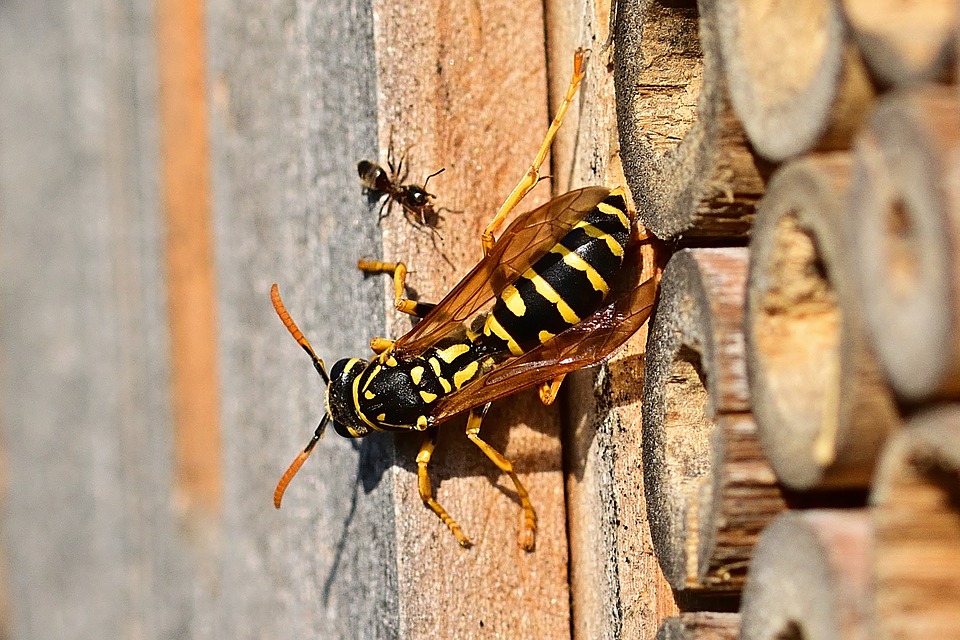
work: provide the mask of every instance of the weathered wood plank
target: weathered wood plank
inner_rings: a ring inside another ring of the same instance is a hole
[[[586,639],[631,637],[652,638],[664,618],[677,612],[673,595],[655,559],[648,525],[640,459],[640,393],[643,382],[643,352],[647,331],[640,331],[605,365],[571,375],[564,384],[564,448],[570,543],[571,596],[574,637]],[[610,2],[591,0],[587,2],[548,2],[549,27],[552,95],[562,91],[567,61],[575,46],[590,47],[591,56],[581,92],[577,126],[560,131],[552,170],[560,190],[595,184],[611,186],[626,185],[621,166],[616,119],[613,62],[618,50],[608,46],[611,22]],[[557,22],[575,20],[560,32]]]
[[[394,444],[390,438],[373,438],[356,446],[332,435],[324,441],[290,488],[282,511],[274,513],[270,498],[274,484],[290,459],[305,445],[323,411],[321,382],[274,314],[268,298],[269,285],[276,280],[290,310],[321,356],[329,358],[364,353],[368,337],[383,331],[383,308],[379,282],[365,281],[355,267],[356,256],[379,254],[379,231],[359,193],[355,162],[376,148],[376,99],[372,12],[366,3],[212,0],[208,15],[214,166],[214,214],[218,274],[224,447],[225,496],[214,600],[208,603],[208,625],[213,637],[397,637],[399,629],[394,512]]]
[[[20,0],[0,3],[0,205],[0,269],[0,335],[5,467],[4,539],[12,589],[12,636],[24,638],[181,637],[193,635],[190,552],[198,548],[187,543],[172,505],[173,449],[167,381],[169,372],[162,256],[163,229],[158,213],[153,19],[149,2],[36,3]]]
[[[429,183],[439,205],[448,208],[439,224],[439,253],[427,233],[413,227],[396,212],[384,222],[384,257],[405,260],[414,271],[408,281],[424,301],[438,301],[480,257],[480,233],[533,159],[549,123],[542,3],[531,0],[493,0],[469,7],[436,0],[410,2],[374,2],[380,159],[384,158],[391,140],[397,153],[406,153],[411,181],[419,181],[443,166],[447,171]],[[532,391],[495,404],[484,422],[482,436],[513,461],[538,513],[537,551],[528,554],[517,547],[520,513],[511,482],[464,437],[462,419],[444,425],[430,471],[436,498],[455,517],[476,546],[465,552],[419,498],[414,460],[420,437],[400,437],[395,483],[398,587],[402,595],[400,629],[403,637],[563,637],[569,634],[566,523],[557,408],[542,406]],[[391,284],[383,278],[390,338],[410,330],[410,319],[393,311]],[[550,191],[542,184],[518,208],[523,211],[550,198]],[[573,51],[562,63],[564,82],[569,82]],[[423,16],[443,16],[433,22]]]

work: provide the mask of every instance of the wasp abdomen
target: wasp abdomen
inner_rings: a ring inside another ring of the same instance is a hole
[[[500,294],[487,320],[483,331],[488,340],[503,341],[505,349],[516,355],[526,352],[593,314],[602,304],[623,262],[624,251],[630,235],[630,224],[623,197],[615,193],[609,196],[572,229],[549,251]]]

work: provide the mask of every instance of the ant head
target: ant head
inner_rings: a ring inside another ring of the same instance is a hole
[[[406,196],[407,202],[411,207],[419,209],[428,205],[431,195],[422,188],[415,185],[408,186]]]

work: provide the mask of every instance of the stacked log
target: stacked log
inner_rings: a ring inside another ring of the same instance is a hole
[[[652,2],[619,4],[615,33],[617,102],[624,172],[647,227],[678,250],[667,264],[646,347],[641,441],[647,516],[658,560],[681,612],[662,621],[658,637],[831,638],[960,637],[960,475],[959,406],[960,380],[960,268],[954,247],[960,244],[960,103],[954,81],[956,3],[771,2],[698,2],[696,31],[690,25],[693,6]],[[735,224],[717,224],[715,202],[692,186],[705,183],[740,204]],[[740,140],[721,170],[710,154],[693,152]],[[711,615],[739,625],[738,636],[710,627]],[[747,174],[760,182],[751,201],[742,197]]]

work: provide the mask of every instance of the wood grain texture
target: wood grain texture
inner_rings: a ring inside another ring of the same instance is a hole
[[[683,614],[666,619],[657,634],[656,640],[737,640],[740,621],[739,615],[734,613],[701,612],[683,613]]]
[[[780,479],[794,489],[868,487],[879,450],[899,420],[892,393],[883,377],[867,335],[857,271],[859,258],[851,251],[849,197],[853,161],[848,153],[809,156],[787,164],[776,173],[758,209],[751,245],[745,328],[747,365],[753,409],[765,451]]]
[[[868,326],[883,370],[897,393],[913,402],[936,397],[956,397],[960,392],[960,261],[957,250],[960,227],[960,168],[955,157],[960,147],[960,112],[954,90],[929,88],[915,92],[891,94],[877,107],[857,142],[850,204],[854,258]]]
[[[166,638],[199,636],[191,599],[198,572],[194,561],[208,550],[188,533],[174,506],[174,447],[168,382],[170,373],[163,252],[164,229],[159,204],[154,22],[151,3],[138,1],[82,3],[13,1],[0,3],[0,224],[0,406],[2,410],[4,467],[3,542],[9,571],[12,638]]]
[[[716,426],[710,435],[709,480],[702,485],[689,516],[696,519],[696,561],[698,582],[712,590],[727,592],[741,590],[758,537],[766,525],[787,507],[781,486],[760,445],[756,423],[750,413],[720,414],[715,419]]]
[[[379,282],[365,280],[355,267],[357,256],[380,254],[380,230],[360,193],[355,166],[358,159],[375,153],[377,146],[376,71],[371,7],[367,4],[229,0],[208,2],[215,230],[223,405],[224,509],[217,548],[208,561],[211,588],[197,605],[199,621],[210,637],[398,637],[401,614],[397,579],[395,442],[387,436],[354,443],[332,436],[325,439],[287,492],[282,511],[272,509],[271,491],[288,463],[306,443],[323,411],[323,386],[303,352],[293,342],[269,304],[269,286],[276,281],[290,311],[321,356],[330,359],[367,353],[367,339],[383,329],[383,292]]]
[[[951,0],[940,0],[924,2],[914,2],[907,0],[887,0],[880,2],[865,0],[843,0],[840,4],[866,64],[879,83],[888,87],[905,87],[927,82],[948,81],[954,77],[953,61],[955,54],[955,31],[957,24],[957,4]]]
[[[408,3],[374,2],[380,159],[390,144],[407,155],[413,181],[445,166],[447,171],[430,182],[440,205],[449,208],[438,229],[442,239],[438,253],[429,238],[396,215],[383,222],[383,256],[389,260],[402,259],[415,271],[408,280],[422,301],[438,301],[481,256],[480,233],[532,161],[549,123],[543,5],[535,2],[494,2],[465,6],[443,0]],[[401,594],[400,634],[406,637],[562,637],[569,634],[566,522],[557,407],[543,407],[532,392],[495,404],[484,422],[483,437],[512,460],[530,494],[538,515],[537,550],[527,554],[516,545],[521,516],[510,481],[463,436],[463,419],[445,424],[431,472],[437,499],[457,520],[476,545],[466,552],[418,498],[414,460],[419,438],[403,444],[395,485],[398,588]],[[410,318],[395,313],[388,297],[387,335],[394,338],[410,329]],[[525,210],[550,198],[549,184],[540,185],[518,208]],[[569,82],[573,59],[573,51],[558,62],[557,77]],[[386,277],[380,286],[390,291]]]
[[[749,409],[742,330],[747,251],[741,248],[685,249],[673,255],[665,271],[658,306],[654,314],[647,343],[643,395],[643,469],[647,510],[658,558],[673,589],[726,589],[737,588],[720,575],[705,579],[710,562],[702,563],[699,552],[705,533],[701,528],[700,507],[708,508],[713,475],[722,471],[711,466],[711,433],[718,415],[747,413]]]
[[[859,52],[849,39],[842,14],[837,3],[827,0],[798,3],[771,3],[766,0],[738,0],[731,2],[716,2],[718,31],[724,66],[733,105],[756,151],[773,162],[778,162],[813,149],[826,150],[847,148],[868,112],[874,91]]]
[[[664,579],[653,552],[646,512],[640,456],[640,394],[646,331],[640,331],[604,365],[569,376],[564,384],[562,412],[564,419],[564,452],[569,535],[572,632],[575,638],[652,638],[664,618],[678,611],[670,588]],[[564,88],[570,51],[577,46],[590,47],[591,54],[576,113],[579,124],[560,131],[552,158],[557,191],[592,184],[614,186],[626,184],[621,168],[616,120],[613,63],[618,51],[609,45],[610,2],[600,0],[588,2],[547,2],[551,95]],[[557,33],[558,15],[573,20]]]
[[[730,105],[719,56],[714,6],[709,2],[664,3],[633,0],[618,3],[614,40],[617,113],[624,171],[637,203],[642,223],[659,237],[742,237],[748,232],[756,202],[763,191],[763,178]]]
[[[873,534],[869,516],[865,511],[808,510],[800,512],[787,512],[776,519],[762,534],[752,561],[742,600],[740,639],[745,640],[778,640],[782,638],[801,637],[810,640],[866,640],[872,637],[869,626],[870,562]]]
[[[874,596],[871,611],[873,639],[942,638],[946,640],[960,638],[960,506],[957,497],[960,493],[960,411],[955,404],[925,409],[912,418],[907,427],[890,441],[878,468],[875,486],[870,498],[875,537],[872,567]]]

